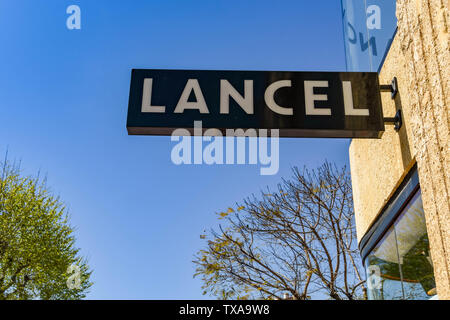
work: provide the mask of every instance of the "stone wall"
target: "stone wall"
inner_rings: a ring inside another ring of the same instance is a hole
[[[402,129],[397,133],[388,123],[382,138],[378,140],[353,139],[349,150],[358,236],[359,240],[365,234],[411,166],[417,163],[423,201],[439,299],[450,299],[450,165],[450,124],[450,111],[449,104],[450,94],[449,29],[449,0],[397,0],[398,31],[380,74],[380,83],[388,85],[394,76],[398,77],[399,93],[393,101],[388,93],[382,93],[383,111],[385,117],[393,117],[397,108],[402,110],[404,123]]]

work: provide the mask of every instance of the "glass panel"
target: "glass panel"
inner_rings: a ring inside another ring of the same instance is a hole
[[[341,0],[345,51],[346,55],[347,71],[370,71],[377,72],[389,47],[396,30],[397,20],[395,15],[396,1],[392,0]]]
[[[418,192],[411,201],[398,219],[394,226],[397,239],[397,244],[401,269],[403,277],[403,285],[405,293],[405,299],[412,300],[419,300],[428,299],[436,294],[432,263],[429,250],[429,245],[424,214],[420,192]]]
[[[368,298],[372,300],[386,300],[396,299],[419,300],[435,298],[436,292],[432,261],[430,255],[426,225],[420,191],[418,190],[394,223],[365,260],[367,278]]]
[[[366,269],[368,280],[368,298],[371,300],[398,300],[403,298],[403,293],[397,248],[394,228],[390,228],[386,234],[366,259]]]

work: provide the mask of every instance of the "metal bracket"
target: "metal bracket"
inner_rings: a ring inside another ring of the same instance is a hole
[[[402,126],[402,117],[401,110],[398,110],[395,115],[395,117],[387,117],[383,119],[385,123],[390,123],[394,124],[394,130],[398,132]]]
[[[380,91],[383,92],[391,92],[391,97],[393,100],[398,92],[398,86],[397,79],[398,78],[394,77],[390,85],[380,85]]]

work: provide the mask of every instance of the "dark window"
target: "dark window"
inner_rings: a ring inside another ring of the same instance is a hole
[[[419,300],[430,299],[436,295],[435,283],[424,214],[420,190],[419,188],[411,197],[380,240],[376,244],[364,260],[368,281],[368,298],[374,300],[402,299],[411,300]]]

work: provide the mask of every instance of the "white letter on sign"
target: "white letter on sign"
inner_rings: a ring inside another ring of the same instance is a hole
[[[229,114],[229,97],[231,96],[242,108],[247,114],[253,114],[253,80],[244,80],[244,97],[226,80],[220,79],[220,114]]]
[[[264,98],[267,105],[273,112],[283,115],[293,115],[293,110],[292,108],[288,108],[282,107],[276,104],[274,100],[274,95],[277,90],[282,87],[291,87],[291,80],[280,80],[282,81],[277,81],[268,86],[265,92]]]
[[[351,82],[349,81],[344,81],[342,82],[343,90],[344,103],[345,111],[345,115],[356,116],[369,116],[369,110],[367,109],[354,109],[353,102],[352,91]]]
[[[305,107],[306,115],[331,115],[331,109],[327,108],[315,108],[314,101],[327,101],[328,99],[327,94],[314,94],[313,87],[328,87],[328,81],[305,81],[304,85],[305,95]]]
[[[205,101],[199,84],[197,79],[189,79],[187,82],[185,87],[175,109],[173,113],[183,113],[185,109],[198,109],[202,113],[209,113],[207,106]],[[192,90],[193,90],[196,98],[196,102],[188,102],[189,97]]]
[[[144,79],[143,90],[143,94],[141,112],[165,113],[165,106],[152,106],[151,104],[152,90],[152,83],[153,79],[151,78],[146,78]]]

